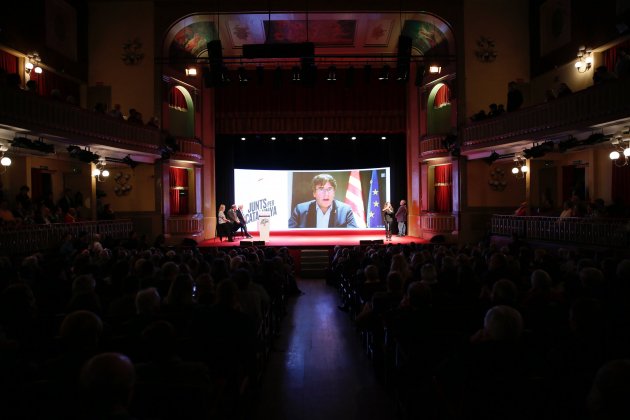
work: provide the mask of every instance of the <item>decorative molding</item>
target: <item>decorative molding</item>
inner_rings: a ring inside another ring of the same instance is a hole
[[[142,51],[142,44],[138,37],[133,39],[134,40],[129,40],[123,43],[123,52],[121,56],[122,61],[127,65],[135,65],[140,64],[144,57],[144,53]]]
[[[495,43],[492,39],[481,36],[476,42],[477,48],[475,51],[475,55],[478,60],[484,63],[490,63],[496,60],[497,56],[496,47]]]

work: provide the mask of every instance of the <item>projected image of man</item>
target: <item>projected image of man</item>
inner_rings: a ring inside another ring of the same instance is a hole
[[[357,228],[353,213],[350,206],[338,200],[335,200],[335,194],[337,187],[336,181],[330,174],[319,174],[314,177],[312,181],[312,191],[314,200],[297,204],[293,210],[288,223],[288,228]]]

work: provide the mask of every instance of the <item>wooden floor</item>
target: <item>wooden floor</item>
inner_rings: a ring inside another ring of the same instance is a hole
[[[337,291],[322,280],[299,280],[298,286],[306,294],[290,299],[288,314],[283,321],[282,334],[275,341],[275,348],[270,355],[254,416],[258,420],[350,420],[395,419],[394,405],[383,388],[377,381],[370,361],[362,350],[359,339],[347,314],[338,309],[339,300]]]

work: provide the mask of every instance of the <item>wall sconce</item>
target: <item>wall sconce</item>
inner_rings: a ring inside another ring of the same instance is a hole
[[[619,135],[614,136],[611,140],[611,145],[613,146],[613,150],[609,156],[610,158],[616,166],[621,167],[628,165],[629,161],[630,153],[630,134],[627,129],[624,129],[623,135],[625,136]]]
[[[27,61],[25,64],[25,70],[27,74],[30,74],[32,70],[33,71],[37,74],[41,74],[42,73],[42,69],[40,65],[41,61],[41,59],[38,53],[39,52],[32,52],[27,55]]]
[[[109,170],[105,169],[106,161],[104,157],[100,157],[95,165],[95,169],[92,171],[92,175],[95,177],[98,182],[104,182],[109,175],[110,175]]]
[[[0,174],[6,173],[6,172],[8,168],[11,164],[12,163],[11,159],[7,156],[5,156],[5,152],[9,150],[4,146],[0,146]]]
[[[514,167],[512,168],[512,172],[518,180],[519,179],[525,178],[526,173],[530,170],[529,169],[527,165],[527,160],[522,156],[518,154],[514,156]]]
[[[593,62],[592,49],[588,48],[584,46],[581,46],[578,51],[577,56],[577,60],[575,64],[576,69],[579,73],[583,73],[589,70],[592,66]]]
[[[197,76],[197,69],[194,67],[188,67],[190,68],[186,68],[185,71],[186,76]]]
[[[429,66],[429,73],[433,74],[437,74],[441,73],[441,66],[434,64],[433,64]]]

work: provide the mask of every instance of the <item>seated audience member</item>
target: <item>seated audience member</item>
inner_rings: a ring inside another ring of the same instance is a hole
[[[630,395],[630,360],[625,359],[611,361],[602,366],[598,371],[592,385],[587,401],[589,411],[593,420],[613,420],[630,418],[630,404],[628,404],[628,395]]]
[[[152,116],[149,120],[146,125],[150,127],[156,128],[160,128],[159,121],[158,117]]]
[[[226,207],[223,203],[219,207],[217,221],[217,234],[222,241],[223,236],[227,236],[229,242],[233,242],[233,225],[231,221],[227,218],[225,212]]]
[[[80,393],[83,406],[84,418],[121,419],[132,419],[128,411],[136,378],[134,366],[127,356],[119,353],[103,353],[89,359],[83,367],[80,376]]]
[[[593,84],[596,85],[608,82],[615,79],[615,75],[607,70],[609,69],[605,65],[601,65],[596,68],[593,75]]]
[[[113,108],[110,110],[109,115],[112,117],[119,119],[123,119],[123,115],[121,109],[121,105],[119,104],[115,104]]]
[[[78,221],[77,218],[77,213],[75,208],[69,208],[67,212],[64,217],[64,223],[75,223]]]
[[[18,222],[18,219],[16,219],[13,213],[9,208],[8,202],[7,200],[4,200],[0,201],[0,222],[7,224],[6,223],[14,224]]]
[[[563,82],[559,85],[557,93],[557,98],[560,98],[566,96],[571,95],[573,92],[566,83]]]
[[[573,217],[573,205],[571,201],[567,200],[563,203],[563,209],[559,216],[560,219],[564,218]]]
[[[522,202],[520,206],[515,210],[514,215],[517,216],[526,216],[527,214],[528,206],[527,202]]]

